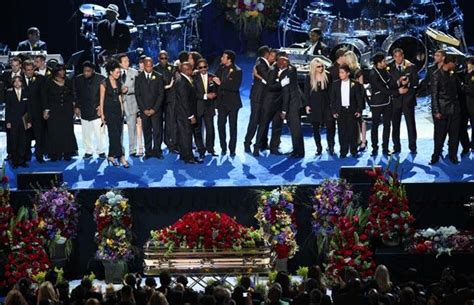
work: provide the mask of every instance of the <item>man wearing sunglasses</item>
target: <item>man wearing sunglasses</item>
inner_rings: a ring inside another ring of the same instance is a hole
[[[208,72],[208,62],[202,58],[197,61],[198,73],[194,75],[194,81],[197,97],[197,123],[194,130],[196,145],[198,148],[201,160],[204,156],[206,151],[213,156],[217,156],[214,150],[215,131],[214,126],[215,104],[217,87],[214,81],[215,75]],[[205,147],[203,140],[203,122],[205,129]]]

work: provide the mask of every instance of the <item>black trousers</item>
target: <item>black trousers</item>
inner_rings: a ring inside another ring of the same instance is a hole
[[[202,154],[206,151],[210,153],[214,152],[215,133],[214,120],[214,115],[204,114],[197,117],[197,123],[194,127],[194,135],[195,143],[199,153]],[[203,131],[205,131],[205,146],[204,142]]]
[[[143,134],[144,135],[145,153],[147,155],[160,154],[162,153],[161,146],[162,142],[163,126],[163,122],[162,111],[161,109],[153,115],[149,117],[143,113],[141,114]]]
[[[252,142],[252,140],[256,134],[258,126],[262,113],[262,105],[261,103],[251,102],[251,112],[248,125],[244,144],[250,146]]]
[[[462,107],[460,121],[460,130],[459,137],[461,145],[462,145],[463,149],[474,149],[474,98],[466,97],[466,107]],[[471,136],[469,139],[468,127],[469,121],[471,128]]]
[[[270,150],[274,151],[278,150],[281,141],[281,137],[283,122],[281,118],[278,105],[264,105],[262,111],[260,121],[257,130],[257,134],[255,142],[255,149],[259,151],[261,147],[266,141],[268,134],[269,126],[271,122],[272,125],[272,130],[270,144]]]
[[[177,126],[179,130],[179,136],[178,141],[180,157],[181,160],[190,160],[194,158],[192,147],[193,127],[189,119],[185,118],[178,118],[177,122]]]
[[[292,140],[293,154],[304,155],[305,151],[304,146],[304,141],[302,132],[301,127],[301,120],[300,115],[299,108],[293,109],[290,108],[289,112],[287,114],[287,123],[290,130]]]
[[[394,146],[395,151],[401,151],[400,136],[400,129],[402,113],[405,118],[407,129],[409,143],[409,147],[410,151],[416,151],[417,147],[416,143],[417,139],[417,135],[415,117],[415,107],[413,106],[410,107],[405,104],[393,106],[392,115],[392,139]]]
[[[389,105],[376,107],[371,107],[372,117],[372,124],[371,135],[372,147],[374,150],[378,150],[378,128],[381,123],[383,123],[383,127],[382,146],[383,151],[388,151],[389,140],[390,136],[390,131],[392,115],[392,106],[390,103]]]
[[[328,144],[328,148],[333,149],[334,149],[335,141],[335,120],[331,119],[325,122],[326,130],[326,137]],[[323,124],[320,122],[312,122],[313,132],[313,138],[314,138],[317,149],[317,150],[321,151],[322,150],[321,139],[320,129]]]
[[[437,157],[441,156],[444,143],[447,135],[449,135],[448,146],[448,151],[449,157],[456,157],[457,155],[459,143],[459,136],[460,114],[458,113],[448,115],[443,115],[441,119],[433,118],[434,126],[434,150],[433,157]]]
[[[164,121],[164,142],[166,146],[170,149],[175,149],[177,146],[177,126],[175,110],[175,104],[174,100],[164,102],[164,109],[163,113],[165,118]]]
[[[110,114],[106,114],[106,123],[108,132],[109,144],[108,157],[120,158],[124,155],[123,150],[122,144],[123,126],[124,124],[122,116],[114,115]]]
[[[46,123],[44,119],[40,118],[33,118],[32,125],[32,133],[31,131],[32,138],[28,139],[28,143],[31,147],[31,142],[34,138],[35,142],[35,155],[36,159],[42,159],[44,155],[47,146],[46,145]]]
[[[357,154],[357,146],[358,124],[358,119],[354,115],[354,113],[343,110],[339,115],[339,118],[337,119],[338,125],[338,132],[340,148],[340,154],[344,156],[350,151],[351,154]]]
[[[229,125],[230,137],[228,146],[231,153],[235,153],[236,148],[237,136],[237,127],[238,113],[239,109],[234,110],[230,110],[225,107],[218,108],[218,126],[219,138],[222,151],[227,151],[226,131],[227,119],[229,120]]]
[[[9,144],[10,146],[8,150],[11,158],[12,164],[17,166],[22,163],[26,161],[27,155],[27,131],[25,130],[22,122],[17,123],[13,123],[9,130],[10,136],[10,140]]]

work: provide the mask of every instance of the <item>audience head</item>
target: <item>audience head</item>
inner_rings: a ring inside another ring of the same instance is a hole
[[[321,291],[318,289],[312,289],[310,293],[310,301],[312,305],[319,305],[322,303],[322,299],[323,295]]]
[[[26,278],[22,278],[16,283],[16,287],[23,295],[27,295],[31,293],[31,283],[30,279]]]
[[[45,281],[39,286],[37,299],[38,305],[41,305],[41,302],[47,301],[50,302],[57,302],[60,300],[59,299],[54,288],[54,287],[51,282]]]
[[[182,275],[179,275],[176,280],[176,282],[181,284],[185,287],[187,287],[188,283],[188,278],[187,280],[186,276]]]
[[[148,287],[154,288],[158,286],[157,285],[156,281],[154,277],[147,277],[145,280],[145,285]]]
[[[148,302],[148,305],[168,305],[168,302],[164,294],[160,292],[156,291],[151,295],[151,296]]]
[[[99,299],[98,301],[96,298],[90,298],[86,301],[85,305],[100,305]]]
[[[92,62],[88,61],[85,61],[82,66],[83,68],[83,74],[85,78],[89,78],[93,76],[95,72],[95,66]]]
[[[91,290],[93,286],[91,281],[90,278],[85,276],[81,281],[81,286],[87,291]]]
[[[278,283],[274,283],[270,288],[268,292],[268,299],[272,304],[274,303],[278,303],[282,297],[283,295],[283,291],[282,286]]]
[[[399,300],[399,305],[415,305],[416,303],[416,297],[414,292],[412,288],[408,287],[404,287],[401,291],[400,293]]]
[[[388,269],[385,265],[378,265],[376,269],[374,274],[374,278],[381,293],[385,293],[389,292],[392,288],[392,284],[390,280],[390,275]]]
[[[222,286],[216,286],[213,291],[213,295],[215,299],[217,304],[226,304],[231,298],[231,294],[229,290]]]
[[[10,65],[11,69],[13,73],[16,73],[20,71],[21,67],[22,60],[18,57],[14,57],[9,60]]]
[[[64,64],[58,64],[53,68],[53,72],[52,73],[54,78],[60,78],[65,79],[66,77],[66,68]]]
[[[27,29],[27,33],[28,39],[31,45],[33,45],[37,43],[40,39],[40,32],[38,28],[36,27],[31,27]]]
[[[4,305],[28,305],[27,300],[26,302],[25,298],[20,290],[14,289],[12,289],[7,295],[4,301]]]
[[[371,289],[370,289],[367,296],[368,296],[368,300],[370,305],[379,305],[380,297],[378,292],[377,289],[373,289],[375,288]]]
[[[124,285],[122,288],[120,293],[122,302],[129,302],[133,303],[135,302],[133,292],[133,287],[129,285]]]
[[[167,271],[162,271],[159,276],[160,282],[161,287],[169,287],[171,285],[172,279],[170,273]],[[187,66],[189,67],[189,63]]]
[[[244,297],[244,293],[246,293],[247,289],[244,287],[240,285],[238,286],[236,286],[232,292],[231,298],[235,301],[236,305],[241,305],[245,304],[246,297]]]
[[[227,66],[231,65],[235,63],[236,55],[236,54],[234,51],[230,50],[225,50],[222,55],[221,58],[221,64]]]

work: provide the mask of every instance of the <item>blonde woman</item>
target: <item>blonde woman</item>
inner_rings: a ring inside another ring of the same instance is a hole
[[[305,109],[313,127],[313,135],[317,149],[316,154],[318,157],[322,152],[320,129],[323,124],[326,125],[327,131],[327,138],[329,154],[334,154],[335,122],[332,116],[330,106],[329,91],[332,81],[330,73],[326,71],[324,64],[320,59],[314,58],[310,64],[310,71],[306,78],[304,89],[305,99]]]
[[[393,288],[395,288],[393,284],[390,279],[390,276],[388,268],[384,265],[378,265],[375,271],[374,275],[374,279],[376,283],[377,287],[377,289],[381,295],[388,293],[393,293],[395,289]]]
[[[157,291],[153,293],[148,302],[148,305],[168,305],[168,302],[164,294],[160,292]]]
[[[344,62],[348,65],[351,71],[351,78],[354,77],[355,73],[356,70],[360,69],[360,66],[357,55],[352,51],[350,50],[344,53],[344,58],[345,58]]]
[[[27,301],[25,299],[20,291],[16,289],[12,289],[7,295],[4,301],[4,304],[7,305],[28,305]]]
[[[51,282],[46,281],[42,283],[38,289],[37,305],[43,304],[41,303],[45,301],[46,301],[50,304],[58,304],[59,302],[59,298]]]

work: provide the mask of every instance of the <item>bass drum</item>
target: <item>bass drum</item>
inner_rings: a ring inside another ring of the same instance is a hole
[[[416,65],[418,72],[422,71],[426,67],[427,61],[427,50],[426,46],[422,40],[416,36],[411,34],[392,34],[386,38],[382,45],[382,49],[391,55],[393,50],[396,48],[401,48],[403,51],[407,60]]]
[[[330,55],[329,54],[330,58],[334,63],[335,59],[336,51],[341,48],[345,48],[346,50],[350,50],[354,52],[357,56],[360,61],[362,54],[368,52],[369,49],[367,44],[363,41],[359,39],[355,38],[347,38],[349,39],[338,40],[331,44],[332,45]]]

